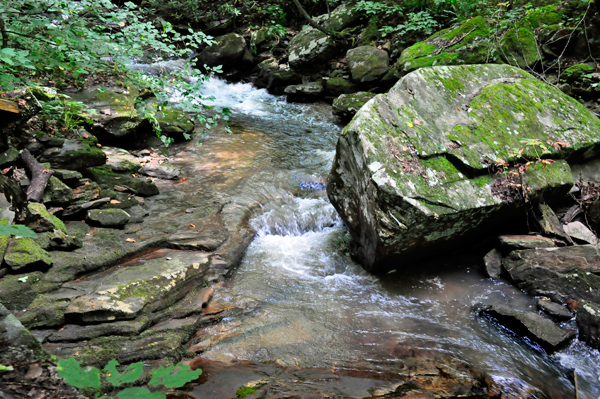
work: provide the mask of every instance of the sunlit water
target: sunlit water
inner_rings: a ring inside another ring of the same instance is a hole
[[[215,106],[232,108],[232,135],[217,131],[210,133],[202,145],[184,144],[175,147],[174,159],[190,178],[187,189],[181,189],[180,197],[192,203],[210,197],[262,208],[250,222],[258,233],[231,283],[218,294],[248,310],[244,315],[229,319],[207,331],[209,336],[225,330],[238,333],[215,344],[203,354],[204,358],[221,361],[246,360],[257,362],[275,361],[280,364],[307,367],[333,367],[390,371],[403,357],[418,356],[460,359],[489,374],[509,392],[533,392],[537,397],[574,398],[572,369],[576,369],[579,381],[579,398],[597,399],[600,395],[600,354],[575,341],[570,347],[551,356],[542,354],[523,341],[484,319],[475,317],[471,309],[475,303],[504,304],[520,309],[535,309],[533,299],[506,283],[485,279],[479,271],[480,259],[466,255],[456,258],[439,260],[433,264],[408,266],[405,271],[377,277],[368,274],[350,260],[345,251],[347,232],[323,191],[302,190],[304,182],[325,182],[334,154],[337,137],[341,130],[332,117],[330,107],[325,104],[304,105],[287,103],[284,97],[272,96],[247,84],[230,84],[214,79],[205,85],[203,95],[216,97]]]

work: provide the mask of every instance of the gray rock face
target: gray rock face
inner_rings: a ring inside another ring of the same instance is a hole
[[[520,287],[532,294],[550,297],[556,302],[565,303],[569,300],[585,300],[600,303],[600,276],[600,258],[597,245],[582,245],[556,248],[544,248],[514,251],[503,259],[503,267]]]
[[[337,116],[343,120],[349,121],[362,107],[365,104],[374,97],[375,97],[375,93],[365,92],[359,92],[351,94],[343,94],[333,101],[333,113]]]
[[[305,28],[293,38],[290,42],[288,50],[288,55],[289,63],[292,68],[300,68],[310,66],[324,62],[336,52],[336,46],[332,38],[320,31],[313,28]]]
[[[327,14],[324,14],[314,18],[315,22],[319,23],[320,25],[337,32],[357,24],[362,17],[361,13],[355,11],[351,5],[347,4],[343,4],[331,11],[331,15]]]
[[[222,65],[226,67],[233,65],[241,59],[246,49],[246,44],[243,37],[235,33],[229,33],[215,38],[216,43],[203,50],[197,58],[197,63],[200,67],[205,64],[209,66],[215,66]]]
[[[148,176],[160,178],[160,179],[173,180],[179,178],[181,171],[178,169],[172,166],[164,164],[159,164],[147,163],[141,168],[141,173],[142,173]]]
[[[499,241],[502,248],[506,251],[541,248],[549,248],[557,246],[552,239],[537,235],[503,235],[499,237]]]
[[[102,227],[122,227],[126,225],[130,218],[129,214],[123,210],[116,208],[110,209],[93,209],[88,211],[87,216],[87,221],[95,225],[98,225]]]
[[[545,313],[553,318],[557,320],[563,321],[570,320],[574,315],[564,306],[557,303],[546,300],[541,299],[537,301],[537,307]]]
[[[493,249],[484,256],[484,263],[486,274],[491,278],[499,278],[501,274],[502,270],[502,257],[500,251],[497,249]]]
[[[106,166],[115,172],[124,172],[135,173],[139,171],[142,166],[136,157],[131,154],[127,151],[119,148],[107,147],[103,147],[103,150],[107,156]]]
[[[102,150],[96,146],[96,140],[92,139],[85,139],[66,139],[63,147],[53,147],[46,150],[40,157],[40,162],[51,162],[52,168],[65,169],[70,169],[81,170],[88,167],[98,166],[103,165],[106,161],[106,156]]]
[[[315,100],[321,97],[324,92],[324,88],[322,82],[312,82],[307,84],[292,85],[285,88],[284,93],[288,95],[288,99],[292,101],[308,101]]]
[[[590,244],[598,244],[598,239],[595,234],[590,231],[583,223],[575,221],[576,222],[571,222],[563,226],[565,233],[574,240],[581,243]]]
[[[583,301],[577,305],[577,323],[579,331],[579,340],[584,341],[593,348],[600,349],[600,304]]]
[[[572,187],[573,181],[566,158],[576,150],[585,157],[592,157],[597,151],[596,143],[600,140],[600,121],[579,103],[553,87],[541,82],[522,70],[505,65],[471,65],[461,66],[422,68],[405,76],[385,95],[379,95],[364,105],[340,136],[327,190],[330,199],[349,229],[351,236],[350,250],[353,257],[369,271],[377,273],[398,267],[402,262],[430,256],[467,243],[470,238],[483,233],[493,226],[497,233],[499,226],[513,222],[516,207],[520,206],[519,192],[512,190],[506,176],[489,176],[490,160],[501,158],[511,163],[516,161],[509,149],[522,147],[522,138],[567,142],[571,145],[563,150],[552,148],[551,158],[558,160],[548,167],[534,166],[523,176],[530,197],[564,195]],[[535,157],[533,148],[523,148],[526,157]]]
[[[536,313],[519,311],[507,306],[501,305],[485,307],[482,312],[492,317],[505,326],[514,332],[519,335],[528,337],[538,344],[546,351],[550,353],[560,348],[570,341],[575,335],[575,331],[564,330],[551,321]]]
[[[389,71],[389,57],[387,52],[371,46],[362,46],[347,51],[348,66],[350,70],[353,81],[363,83],[373,82],[382,78]]]

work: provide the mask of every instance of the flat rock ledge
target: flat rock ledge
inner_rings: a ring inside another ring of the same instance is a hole
[[[481,307],[478,313],[488,315],[515,333],[523,337],[529,338],[547,352],[551,353],[558,349],[562,348],[576,336],[576,332],[571,330],[566,330],[558,326],[553,322],[537,313],[533,312],[527,312],[516,310],[508,306],[499,305]]]

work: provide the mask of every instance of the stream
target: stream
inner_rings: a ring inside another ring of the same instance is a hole
[[[218,290],[217,296],[246,310],[206,329],[204,337],[227,335],[211,344],[200,356],[208,364],[245,364],[253,370],[248,377],[240,370],[227,374],[226,368],[208,371],[203,384],[194,387],[190,395],[196,398],[227,397],[256,374],[275,365],[286,368],[344,370],[386,376],[397,374],[407,358],[427,358],[441,362],[458,360],[489,375],[512,398],[527,392],[534,397],[574,398],[573,369],[577,374],[579,399],[596,399],[600,397],[600,354],[575,340],[568,348],[549,356],[488,320],[474,316],[472,308],[476,303],[505,304],[517,309],[535,310],[535,300],[508,283],[485,278],[480,271],[481,259],[466,251],[459,256],[447,257],[382,276],[372,276],[351,260],[346,252],[348,234],[326,195],[324,186],[335,152],[335,145],[342,128],[333,117],[328,104],[294,104],[244,83],[230,84],[218,79],[206,83],[202,95],[216,97],[215,106],[232,108],[231,135],[219,128],[210,131],[199,146],[194,142],[172,145],[173,165],[182,168],[195,192],[180,194],[194,198],[216,198],[223,203],[236,202],[254,210],[250,223],[257,233],[234,277]],[[356,397],[368,396],[367,386],[348,383]]]

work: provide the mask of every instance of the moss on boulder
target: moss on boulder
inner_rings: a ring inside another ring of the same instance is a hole
[[[343,94],[333,101],[333,111],[334,115],[339,116],[342,120],[349,121],[356,113],[360,108],[376,95],[375,93],[365,92],[359,92],[351,94]]]
[[[63,147],[52,147],[44,151],[40,158],[40,162],[50,162],[52,168],[60,169],[81,170],[88,167],[103,165],[106,161],[106,156],[102,150],[97,147],[97,138],[89,137],[81,137],[74,139],[66,139]]]
[[[10,310],[22,310],[28,307],[33,301],[36,298],[37,294],[34,290],[34,286],[37,285],[43,276],[43,272],[33,272],[29,273],[16,275],[8,275],[0,279],[0,304],[4,305]]]
[[[46,270],[50,268],[53,262],[48,253],[39,246],[33,239],[21,237],[14,239],[10,242],[6,253],[4,259],[5,262],[13,272],[21,273],[38,270]]]
[[[115,208],[109,209],[93,209],[88,211],[86,219],[90,224],[97,225],[103,227],[110,227],[119,228],[124,226],[129,222],[130,216],[128,213],[121,209]]]
[[[72,200],[73,196],[73,190],[55,176],[51,176],[45,191],[44,190],[43,199],[44,203],[47,203],[55,205],[66,205]]]
[[[386,51],[370,46],[362,46],[349,50],[347,53],[348,66],[351,74],[352,80],[359,83],[375,82],[382,78],[389,70],[389,57]]]
[[[523,141],[545,143],[550,149],[549,157],[559,161],[548,166],[531,168],[525,177],[533,196],[551,197],[564,194],[571,188],[573,181],[567,161],[591,158],[598,154],[600,138],[600,121],[578,102],[521,70],[507,65],[469,65],[420,69],[404,77],[385,95],[379,95],[365,105],[344,130],[338,142],[336,157],[327,186],[329,197],[349,228],[352,237],[351,248],[353,255],[368,271],[381,272],[402,264],[393,262],[414,259],[438,253],[468,241],[476,231],[480,234],[488,228],[501,229],[503,223],[514,222],[514,208],[519,206],[512,195],[501,195],[508,185],[502,176],[489,176],[488,169],[498,158],[515,164],[515,149],[522,149],[525,159],[535,159],[540,150],[539,145],[526,145]],[[569,143],[566,148],[550,146],[547,141]]]
[[[543,7],[536,8],[528,12],[519,20],[503,31],[499,30],[493,22],[480,16],[471,19],[436,33],[424,41],[416,44],[404,50],[401,55],[398,62],[400,71],[407,73],[422,67],[446,65],[479,64],[493,62],[503,62],[523,68],[529,67],[541,60],[543,52],[536,40],[536,31],[550,25],[559,23],[562,17],[562,11],[557,5],[548,5]],[[503,33],[500,41],[493,36],[499,32]]]
[[[150,180],[134,178],[116,173],[105,167],[96,167],[92,168],[88,168],[86,172],[92,179],[104,188],[112,189],[116,186],[124,187],[136,194],[142,196],[148,196],[155,195],[159,193],[157,186]]]

